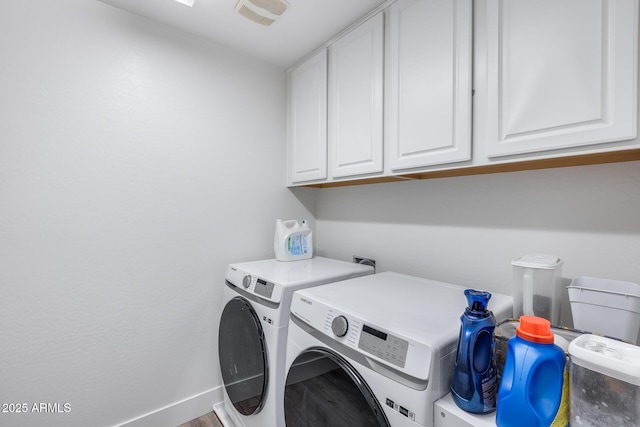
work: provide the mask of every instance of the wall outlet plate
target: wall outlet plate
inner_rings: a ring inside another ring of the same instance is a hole
[[[353,258],[353,262],[359,264],[368,265],[373,267],[374,268],[374,272],[375,274],[376,263],[375,259],[359,256],[354,255]]]

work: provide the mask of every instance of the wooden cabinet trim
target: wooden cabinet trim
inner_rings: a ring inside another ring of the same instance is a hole
[[[319,183],[304,185],[304,187],[321,188],[339,187],[391,182],[440,178],[487,174],[566,167],[623,162],[640,161],[640,148],[620,151],[588,154],[554,158],[512,162],[478,166],[462,167],[458,168],[397,175],[366,178],[336,182]]]

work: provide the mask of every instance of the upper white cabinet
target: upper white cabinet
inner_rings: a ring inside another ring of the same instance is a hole
[[[383,14],[379,13],[354,29],[331,45],[329,49],[329,65],[328,130],[330,173],[332,177],[341,177],[383,172],[383,61],[384,23]]]
[[[289,182],[294,183],[325,179],[327,175],[327,53],[326,49],[316,54],[295,68],[289,71],[288,80],[288,158]]]
[[[637,136],[638,108],[638,43],[639,0],[389,0],[343,34],[326,44],[323,50],[289,70],[288,165],[288,185],[338,186],[341,181],[376,182],[633,160],[640,159],[640,140]]]
[[[472,52],[472,0],[400,0],[387,8],[387,56],[386,139],[388,162],[392,171],[467,160],[471,158]]]
[[[637,104],[638,0],[488,0],[486,13],[487,37],[486,88],[475,88],[486,90],[486,104],[479,119],[484,121],[485,133],[478,136],[486,143],[486,156],[493,157],[581,146],[634,138],[636,134]]]

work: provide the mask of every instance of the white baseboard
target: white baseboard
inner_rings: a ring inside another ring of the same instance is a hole
[[[199,417],[213,410],[213,406],[223,401],[223,391],[222,386],[220,386],[180,401],[114,426],[115,427],[175,427]]]

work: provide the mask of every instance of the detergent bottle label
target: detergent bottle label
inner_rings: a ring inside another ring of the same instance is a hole
[[[276,260],[281,261],[291,261],[302,260],[312,258],[313,254],[312,231],[307,225],[306,221],[302,220],[302,225],[299,224],[297,220],[283,220],[277,219],[274,237],[274,249]]]
[[[490,411],[494,410],[496,406],[498,386],[497,382],[497,378],[495,370],[492,366],[487,374],[487,377],[483,378],[481,385],[483,402],[484,402],[484,411]]]
[[[308,239],[306,234],[299,233],[301,234],[295,234],[289,237],[287,243],[287,252],[291,255],[296,256],[300,256],[308,254],[309,250]]]

